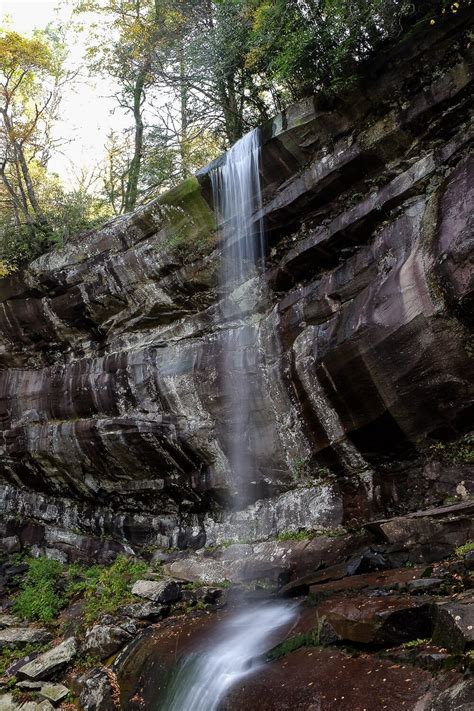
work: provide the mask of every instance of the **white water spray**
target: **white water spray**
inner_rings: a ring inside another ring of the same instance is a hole
[[[168,697],[170,702],[165,711],[215,711],[226,694],[236,682],[261,668],[264,662],[261,657],[268,647],[268,639],[275,630],[291,621],[294,616],[294,608],[282,603],[261,606],[239,612],[219,628],[221,639],[209,652],[186,659],[169,691]]]
[[[257,129],[243,137],[227,154],[225,163],[211,171],[211,178],[215,211],[219,224],[222,258],[221,266],[222,320],[227,322],[222,368],[227,417],[226,447],[233,478],[235,508],[241,506],[249,497],[251,481],[257,479],[257,464],[253,437],[257,429],[252,420],[252,372],[256,371],[256,353],[249,353],[248,330],[244,320],[254,313],[261,295],[256,279],[259,262],[265,256],[264,231],[261,216],[262,198],[259,169],[260,151],[260,137]],[[160,705],[160,711],[215,711],[230,688],[239,680],[262,666],[261,656],[268,647],[273,632],[293,619],[295,607],[282,603],[268,603],[242,610],[234,615],[217,630],[219,637],[210,651],[190,657],[184,661],[167,692],[164,705]]]

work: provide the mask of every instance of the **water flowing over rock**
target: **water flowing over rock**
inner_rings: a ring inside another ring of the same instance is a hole
[[[228,297],[219,288],[220,249],[210,183],[225,157],[132,214],[117,218],[100,230],[76,237],[0,282],[1,540],[4,550],[26,545],[55,558],[109,561],[119,554],[154,546],[198,547],[230,538],[229,531],[252,524],[251,535],[261,540],[300,528],[334,528],[443,502],[448,496],[466,500],[473,492],[472,440],[466,439],[472,420],[472,365],[469,329],[472,319],[472,126],[469,121],[472,80],[471,8],[428,31],[418,27],[402,46],[388,50],[370,63],[355,87],[335,97],[308,97],[260,128],[262,204],[252,203],[252,233],[264,222],[268,241],[265,269],[258,269]],[[239,383],[218,365],[233,351],[232,369],[244,363],[252,375],[248,396],[250,431],[244,434],[257,462],[241,512],[226,510],[236,482],[228,438],[232,417],[225,405],[225,388]]]

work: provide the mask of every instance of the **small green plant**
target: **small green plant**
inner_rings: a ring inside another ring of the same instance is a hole
[[[88,654],[81,654],[76,657],[74,665],[77,670],[82,671],[86,671],[92,669],[100,664],[100,657]]]
[[[315,628],[309,632],[304,633],[300,633],[279,644],[273,648],[267,653],[266,658],[267,661],[274,661],[283,657],[284,657],[302,647],[306,647],[310,646],[315,647],[321,645],[321,632],[324,624],[325,618],[323,615],[321,618],[317,617],[317,623]]]
[[[437,442],[429,446],[427,450],[428,458],[438,460],[446,464],[470,464],[474,463],[474,434],[468,434],[461,439],[455,442]]]
[[[403,644],[402,647],[406,649],[416,648],[425,644],[429,642],[429,638],[416,638],[418,639],[411,640]]]
[[[284,531],[279,534],[276,538],[277,542],[278,541],[305,540],[309,538],[313,537],[314,533],[313,531],[303,530],[298,531]]]
[[[306,459],[302,458],[298,458],[293,461],[292,471],[296,478],[300,479],[306,476],[308,472],[308,463]]]
[[[98,571],[96,566],[93,574],[89,568],[89,576],[86,580],[85,594],[86,602],[84,613],[86,622],[92,622],[105,614],[112,614],[122,605],[135,599],[130,591],[130,587],[147,572],[148,568],[146,563],[128,558],[124,556],[119,556],[110,567],[103,568]]]
[[[66,604],[67,598],[61,590],[59,584],[62,575],[66,569],[64,565],[55,560],[51,560],[47,558],[40,558],[36,559],[30,558],[28,562],[29,568],[22,585],[22,589],[14,601],[13,612],[20,617],[31,621],[36,620],[48,623],[52,622],[62,608]]]
[[[463,557],[468,553],[474,550],[474,541],[469,541],[455,549],[455,552],[458,557]]]

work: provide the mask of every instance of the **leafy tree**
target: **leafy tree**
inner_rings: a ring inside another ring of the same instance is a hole
[[[38,34],[30,39],[12,31],[2,30],[0,34],[0,176],[3,187],[3,204],[9,207],[13,221],[17,226],[26,225],[30,232],[45,228],[45,216],[39,201],[33,173],[36,168],[44,164],[47,147],[42,140],[57,107],[57,94],[61,76],[60,65],[45,37]]]
[[[167,55],[177,39],[183,19],[181,14],[169,0],[80,0],[76,8],[77,13],[91,12],[100,15],[102,20],[92,33],[88,53],[89,64],[94,71],[111,76],[117,83],[116,98],[119,106],[133,116],[133,151],[123,176],[124,182],[124,199],[120,211],[127,212],[133,210],[139,198],[140,180],[144,151],[145,133],[144,110],[148,92],[155,82],[161,66],[167,61]],[[109,40],[104,43],[104,34]]]

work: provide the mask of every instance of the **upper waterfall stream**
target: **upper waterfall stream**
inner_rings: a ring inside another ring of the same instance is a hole
[[[233,506],[236,510],[248,499],[252,483],[255,483],[258,465],[253,438],[255,431],[251,406],[252,391],[249,365],[246,354],[246,329],[243,320],[253,314],[260,298],[266,297],[259,292],[256,279],[259,263],[265,256],[264,228],[261,216],[262,198],[259,167],[260,159],[260,132],[256,130],[246,135],[229,150],[224,164],[217,167],[211,173],[214,207],[219,227],[222,257],[220,270],[222,307],[219,318],[229,322],[230,337],[224,339],[224,350],[221,364],[227,415],[226,448],[233,479]],[[294,607],[283,603],[268,603],[241,609],[218,627],[212,649],[190,657],[182,662],[166,693],[166,698],[159,706],[159,711],[215,711],[229,689],[240,679],[258,668],[273,632],[293,619],[295,612]]]

